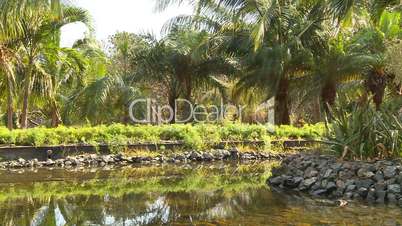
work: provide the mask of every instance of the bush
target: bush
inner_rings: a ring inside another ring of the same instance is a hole
[[[402,116],[393,111],[385,110],[377,111],[367,103],[347,103],[346,100],[341,100],[340,107],[331,110],[333,119],[329,131],[326,137],[332,151],[336,152],[340,156],[344,158],[357,159],[368,159],[394,157],[399,156],[402,150]]]
[[[114,124],[109,126],[103,125],[96,126],[72,127],[45,128],[41,127],[23,130],[18,129],[9,132],[5,127],[0,127],[0,144],[7,145],[15,145],[19,146],[24,145],[34,146],[55,145],[85,144],[96,145],[107,144],[113,146],[124,145],[141,142],[145,142],[152,143],[160,141],[183,141],[186,147],[198,149],[211,147],[223,141],[267,141],[271,138],[279,139],[296,138],[306,138],[304,139],[318,138],[322,132],[323,125],[307,125],[301,128],[297,128],[289,126],[282,126],[273,131],[269,131],[269,127],[261,125],[235,124],[226,124],[222,125],[214,124],[197,124],[193,125],[187,124],[161,125],[157,126],[145,125],[130,125]]]

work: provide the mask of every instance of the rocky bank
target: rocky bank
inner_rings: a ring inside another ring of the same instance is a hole
[[[194,151],[190,151],[178,153],[168,153],[168,152],[159,154],[153,157],[147,156],[129,156],[122,154],[111,154],[107,155],[87,154],[73,156],[69,156],[59,159],[52,159],[52,152],[50,149],[48,152],[49,157],[47,161],[39,161],[36,159],[29,159],[29,160],[20,158],[15,160],[0,162],[0,169],[17,168],[48,167],[80,167],[84,166],[91,167],[102,167],[110,165],[150,164],[155,163],[182,163],[194,161],[203,162],[230,160],[279,160],[284,158],[285,154],[275,154],[264,152],[256,152],[252,151],[248,152],[240,152],[235,147],[229,150],[219,149],[206,152]]]
[[[298,154],[286,157],[279,168],[274,169],[273,175],[267,182],[272,186],[279,187],[283,189],[289,189],[308,193],[314,196],[320,196],[333,199],[359,200],[366,201],[370,203],[387,203],[396,204],[402,206],[402,195],[401,191],[402,181],[402,165],[400,161],[392,161],[384,160],[372,162],[346,161],[338,161],[335,157],[319,155]]]

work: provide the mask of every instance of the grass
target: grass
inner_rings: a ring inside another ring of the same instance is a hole
[[[61,126],[57,128],[45,128],[41,127],[23,130],[18,129],[10,131],[3,127],[0,128],[0,145],[32,146],[86,144],[95,145],[99,145],[106,144],[111,146],[118,145],[126,145],[136,143],[152,143],[164,141],[181,141],[185,143],[185,148],[200,149],[208,148],[216,145],[223,141],[268,141],[274,139],[316,139],[321,137],[325,130],[323,124],[311,125],[307,125],[301,128],[289,126],[282,126],[274,128],[262,125],[234,124],[216,125],[218,124],[197,124],[193,125],[187,124],[160,125],[156,126],[148,125],[142,125],[134,126],[118,124],[107,125],[76,127],[67,127]]]

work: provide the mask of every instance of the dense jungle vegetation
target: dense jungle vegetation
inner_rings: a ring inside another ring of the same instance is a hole
[[[269,100],[274,100],[275,125],[300,125],[329,121],[329,138],[334,149],[341,153],[347,148],[353,153],[381,148],[387,152],[399,152],[402,146],[401,108],[402,104],[402,79],[401,6],[398,1],[362,0],[349,1],[339,0],[161,0],[156,1],[155,10],[161,11],[179,4],[188,3],[193,6],[193,14],[178,16],[167,21],[159,38],[152,34],[134,34],[120,31],[111,37],[106,47],[94,38],[93,20],[86,10],[60,0],[1,0],[0,5],[0,90],[2,122],[9,130],[18,128],[99,125],[119,123],[127,125],[132,123],[128,109],[133,100],[152,97],[156,102],[175,107],[175,100],[181,98],[202,106],[230,104],[245,106],[243,115],[232,115],[218,121],[222,123],[233,121],[247,123],[266,122],[267,111],[255,111]],[[61,27],[76,22],[85,24],[89,28],[86,37],[77,41],[70,47],[60,46]],[[145,115],[146,107],[138,107],[133,110],[135,115]],[[184,115],[190,110],[181,105],[177,114]],[[8,134],[16,139],[18,132]],[[363,148],[361,142],[371,140]]]

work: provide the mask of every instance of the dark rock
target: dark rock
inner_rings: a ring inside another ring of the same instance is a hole
[[[395,177],[397,178],[395,178],[397,183],[402,184],[402,173],[398,173],[400,174]]]
[[[366,198],[368,193],[368,191],[369,189],[364,187],[360,187],[362,188],[359,188],[357,192],[358,192],[358,193],[362,198]]]
[[[362,179],[364,180],[360,180],[356,182],[357,187],[363,187],[368,189],[370,187],[374,184],[374,183],[375,182],[370,179]]]
[[[339,176],[340,179],[345,180],[353,178],[355,175],[355,173],[351,170],[344,170],[340,171],[338,176]]]
[[[238,159],[239,157],[239,153],[238,149],[234,147],[235,148],[230,149],[230,157],[234,159]]]
[[[202,154],[203,159],[207,161],[212,161],[214,157],[209,153],[206,152]]]
[[[281,176],[276,176],[278,177],[272,177],[269,179],[269,183],[272,185],[277,185],[275,186],[282,184],[284,180],[285,179]]]
[[[333,182],[329,182],[326,187],[326,190],[329,192],[335,191],[337,188],[336,184]]]
[[[191,160],[201,160],[202,159],[202,155],[199,153],[195,151],[192,151],[189,157]]]
[[[394,166],[388,166],[384,168],[383,172],[385,179],[388,179],[394,177],[396,174],[396,167]]]
[[[392,184],[387,186],[387,191],[390,193],[397,194],[395,193],[400,193],[401,191],[401,186],[398,184]]]
[[[302,177],[292,177],[290,178],[289,178],[284,181],[284,185],[289,188],[296,188],[300,183],[301,181],[302,183],[303,179]]]
[[[346,192],[350,192],[356,190],[357,186],[355,185],[348,185],[346,188]]]
[[[392,193],[388,193],[387,195],[387,199],[388,203],[393,204],[397,204],[398,202],[397,196],[396,195]]]
[[[319,196],[323,195],[327,193],[327,190],[325,189],[318,189],[320,190],[316,190],[310,193],[314,196]]]
[[[376,182],[384,181],[384,176],[382,172],[381,171],[377,171],[374,177],[374,180],[378,181]]]
[[[353,195],[353,193],[351,192],[347,192],[344,194],[344,198],[347,199],[352,199]]]
[[[368,191],[366,199],[367,201],[372,203],[375,202],[376,198],[376,190],[374,188],[370,188]]]

